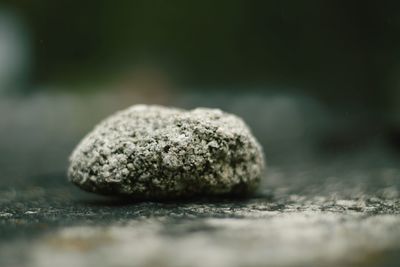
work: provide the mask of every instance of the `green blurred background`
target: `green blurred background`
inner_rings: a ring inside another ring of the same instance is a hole
[[[29,60],[31,61],[29,83],[66,82],[99,82],[99,75],[104,79],[112,79],[131,68],[151,65],[183,87],[228,87],[236,88],[266,86],[288,87],[312,94],[330,103],[344,102],[351,105],[364,105],[382,107],[393,101],[392,95],[397,90],[399,61],[400,27],[399,4],[395,1],[253,1],[236,0],[226,1],[164,1],[160,0],[140,1],[81,1],[15,0],[6,2],[3,9],[23,26],[30,39],[26,44],[30,50]],[[27,90],[36,90],[30,86]]]
[[[351,156],[353,150],[362,151],[377,147],[385,153],[396,153],[400,144],[400,79],[400,4],[395,1],[246,1],[242,0],[218,1],[163,1],[159,0],[121,1],[3,0],[0,4],[0,140],[0,166],[9,177],[65,171],[68,155],[80,138],[106,115],[135,103],[161,104],[190,108],[198,106],[218,107],[244,117],[264,147],[269,161],[273,164],[290,163],[323,156]]]

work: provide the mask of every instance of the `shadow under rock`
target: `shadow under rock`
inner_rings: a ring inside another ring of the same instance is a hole
[[[235,195],[209,196],[198,196],[179,198],[161,198],[157,199],[126,197],[107,196],[95,195],[91,193],[90,197],[84,197],[77,200],[78,203],[90,206],[97,207],[119,207],[142,204],[162,204],[169,205],[173,204],[176,205],[199,204],[228,204],[230,203],[234,205],[244,204],[252,200],[258,199],[262,199],[266,201],[273,201],[274,197],[271,192],[255,192],[255,193],[243,196]]]

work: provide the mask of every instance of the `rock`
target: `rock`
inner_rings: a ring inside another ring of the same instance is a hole
[[[253,192],[258,186],[264,167],[264,160],[262,149],[244,122],[236,116],[215,109],[199,108],[189,111],[158,106],[135,105],[109,117],[96,126],[80,143],[73,152],[70,158],[70,166],[68,172],[69,179],[84,190],[101,194],[160,199],[197,196],[225,195],[229,194],[242,195]]]

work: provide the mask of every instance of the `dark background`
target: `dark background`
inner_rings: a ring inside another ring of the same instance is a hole
[[[14,0],[1,2],[0,8],[0,147],[3,152],[0,159],[6,184],[13,183],[16,177],[34,173],[65,173],[68,155],[83,135],[101,119],[119,109],[138,103],[170,105],[188,108],[199,106],[217,107],[243,116],[263,145],[270,165],[334,157],[352,157],[354,151],[362,154],[366,150],[377,150],[396,155],[400,142],[400,99],[398,74],[400,70],[400,4],[395,1],[184,1],[84,1]]]
[[[194,86],[249,87],[272,85],[288,87],[314,95],[329,103],[384,108],[393,101],[392,97],[398,86],[397,76],[399,59],[400,27],[399,4],[395,1],[242,1],[117,1],[21,1],[10,1],[6,7],[24,23],[31,37],[32,61],[30,82],[37,83],[60,81],[94,80],[99,73],[111,77],[132,66],[148,64],[154,65],[185,88]]]

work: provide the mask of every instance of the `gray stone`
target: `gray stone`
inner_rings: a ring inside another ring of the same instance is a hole
[[[68,172],[69,179],[81,188],[88,191],[102,194],[127,196],[139,198],[170,198],[209,195],[225,195],[230,194],[241,195],[251,193],[257,188],[264,169],[264,161],[262,149],[244,122],[236,116],[214,109],[199,108],[189,111],[158,106],[135,105],[125,110],[116,113],[103,121],[81,141],[70,157],[70,166]]]

